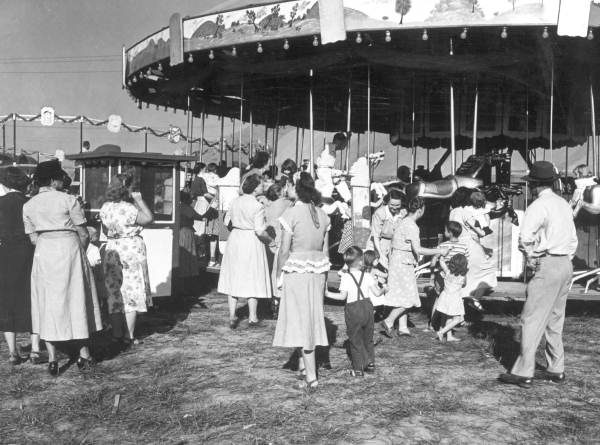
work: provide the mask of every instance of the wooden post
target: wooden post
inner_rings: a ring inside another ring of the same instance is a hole
[[[456,157],[455,134],[455,123],[454,100],[454,92],[453,81],[450,81],[450,127],[451,149],[451,174],[454,176],[456,168]]]

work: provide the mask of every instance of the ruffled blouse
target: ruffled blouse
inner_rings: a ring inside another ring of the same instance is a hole
[[[290,254],[282,269],[285,273],[326,273],[330,268],[330,262],[327,254],[323,252],[323,246],[326,234],[330,228],[330,219],[322,209],[315,207],[318,223],[319,224],[315,224],[311,215],[310,206],[301,202],[297,202],[295,206],[287,209],[279,219],[282,230],[292,235],[292,243],[290,249]]]

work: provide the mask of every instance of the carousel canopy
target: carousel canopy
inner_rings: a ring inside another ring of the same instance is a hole
[[[275,2],[271,0],[241,1],[223,1],[217,10],[208,10],[193,18],[173,17],[170,25],[126,50],[124,62],[124,81],[130,94],[138,101],[172,108],[189,109],[198,117],[202,112],[236,118],[272,127],[284,125],[310,127],[309,92],[312,88],[315,130],[364,132],[370,124],[370,130],[389,134],[393,144],[440,147],[450,138],[450,88],[454,89],[456,148],[469,148],[472,144],[475,96],[478,100],[477,127],[478,146],[523,148],[549,145],[551,108],[553,116],[553,146],[581,144],[591,133],[590,92],[600,87],[600,42],[594,38],[592,28],[600,24],[600,6],[578,1],[569,4],[571,22],[582,7],[583,27],[579,23],[579,38],[559,36],[558,32],[568,27],[558,0],[519,0],[504,2],[493,0],[331,0],[341,6],[340,14],[322,15],[319,0],[302,0]],[[341,26],[345,40],[322,44],[330,29]]]

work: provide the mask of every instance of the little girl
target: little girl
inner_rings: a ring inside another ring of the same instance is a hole
[[[364,372],[371,373],[375,371],[373,334],[374,330],[374,320],[372,299],[381,295],[383,291],[377,284],[377,280],[363,269],[363,253],[360,248],[353,246],[344,252],[344,261],[348,268],[348,273],[343,274],[339,289],[340,293],[327,292],[326,296],[333,299],[346,300],[346,304],[344,312],[352,364],[351,376],[356,377],[364,377]]]
[[[372,250],[366,250],[363,255],[363,270],[372,276],[380,289],[384,289],[387,284],[387,280],[388,274],[379,269],[379,252]],[[371,301],[374,306],[384,306],[383,296],[377,296],[371,295]]]
[[[467,271],[467,258],[461,254],[456,254],[447,263],[441,258],[439,263],[442,269],[442,275],[444,279],[444,288],[438,299],[435,311],[437,316],[441,316],[444,320],[441,321],[445,325],[437,331],[438,340],[443,341],[445,335],[447,341],[452,342],[460,341],[460,339],[453,336],[452,329],[460,324],[464,321],[463,317],[465,313],[463,301],[463,289],[465,282]]]

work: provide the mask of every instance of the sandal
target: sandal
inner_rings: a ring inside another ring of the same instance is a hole
[[[312,392],[316,390],[318,386],[318,379],[315,379],[311,381],[307,381],[306,379],[301,381],[298,385],[299,389],[304,389],[308,392]]]

